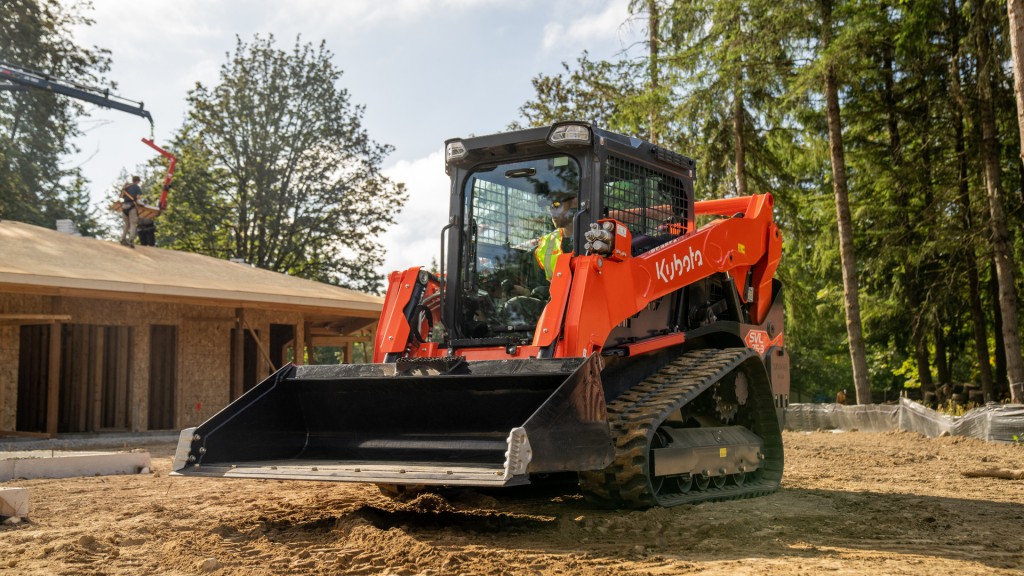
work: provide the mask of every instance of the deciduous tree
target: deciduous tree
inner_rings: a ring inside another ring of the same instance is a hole
[[[385,251],[378,240],[405,202],[404,185],[392,182],[381,173],[381,164],[392,148],[372,140],[362,125],[363,107],[353,104],[348,91],[338,85],[341,75],[324,43],[316,46],[297,40],[290,52],[277,48],[273,37],[255,37],[250,43],[238,39],[235,49],[223,66],[216,86],[198,85],[188,93],[189,115],[177,138],[183,155],[176,184],[176,209],[167,215],[171,247],[239,259],[258,267],[373,292],[382,290],[382,275],[376,271],[383,261]]]

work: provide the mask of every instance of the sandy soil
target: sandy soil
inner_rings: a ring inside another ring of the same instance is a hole
[[[28,574],[438,574],[822,574],[1021,574],[1024,570],[1024,480],[962,477],[961,472],[982,468],[1024,468],[1024,448],[955,437],[928,439],[912,433],[785,433],[787,460],[782,489],[774,495],[756,499],[641,511],[611,511],[592,508],[568,485],[501,492],[455,491],[420,495],[406,502],[389,500],[371,485],[204,479],[169,477],[171,446],[152,448],[154,471],[147,475],[11,481],[4,485],[29,488],[33,513],[21,524],[0,526],[0,573],[10,576]]]

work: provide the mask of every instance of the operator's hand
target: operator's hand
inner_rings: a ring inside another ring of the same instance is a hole
[[[501,284],[501,290],[504,297],[509,298],[517,296],[522,296],[530,294],[530,290],[520,285],[516,284],[511,279],[506,279]]]

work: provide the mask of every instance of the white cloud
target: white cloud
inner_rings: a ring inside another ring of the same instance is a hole
[[[596,13],[586,13],[581,17],[567,23],[557,22],[551,22],[545,26],[542,46],[545,51],[551,51],[569,47],[574,48],[591,46],[595,43],[607,42],[609,38],[621,37],[623,24],[629,18],[628,5],[628,0],[614,0],[606,4],[603,11]]]
[[[99,45],[111,50],[115,60],[137,59],[146,61],[156,59],[182,45],[190,46],[201,40],[230,36],[223,28],[226,23],[224,11],[215,3],[202,2],[198,0],[178,0],[173,9],[156,9],[148,3],[135,0],[103,0],[94,3],[89,16],[98,23],[119,22],[116,34],[103,34],[103,27],[95,26],[80,27],[75,30],[76,37],[84,43]],[[203,13],[203,18],[196,17],[196,13]]]
[[[397,218],[397,223],[381,239],[386,251],[385,263],[381,271],[385,276],[391,272],[417,266],[430,267],[432,259],[440,259],[440,233],[448,220],[450,184],[444,169],[444,153],[442,148],[424,158],[411,161],[400,161],[383,172],[392,180],[405,183],[408,193],[408,199],[404,208]]]
[[[304,0],[298,3],[299,9],[289,3],[274,3],[277,11],[271,18],[277,24],[292,25],[296,19],[307,20],[310,13],[318,14],[316,22],[310,23],[314,29],[335,28],[340,27],[352,30],[358,30],[367,26],[391,23],[405,24],[417,22],[427,16],[442,13],[471,11],[483,7],[504,5],[506,0],[344,0]]]

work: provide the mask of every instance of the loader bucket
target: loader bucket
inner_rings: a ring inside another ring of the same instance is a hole
[[[598,469],[610,463],[613,455],[597,356],[585,358],[445,362],[441,360],[424,362],[325,366],[286,366],[197,427],[183,430],[174,462],[174,474],[235,477],[420,484],[499,486],[526,483],[530,473]]]

